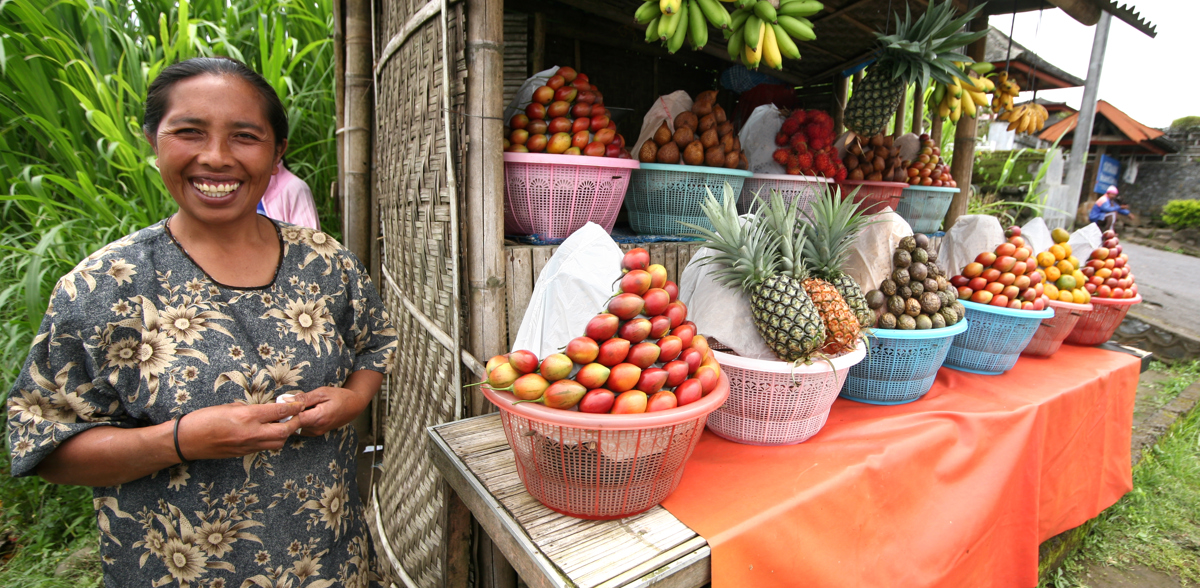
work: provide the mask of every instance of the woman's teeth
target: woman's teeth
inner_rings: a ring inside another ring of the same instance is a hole
[[[211,184],[206,182],[193,182],[193,186],[199,191],[210,198],[220,198],[226,196],[239,187],[241,182]]]

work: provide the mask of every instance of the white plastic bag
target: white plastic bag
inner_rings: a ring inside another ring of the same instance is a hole
[[[1103,241],[1102,233],[1098,226],[1094,223],[1090,223],[1072,233],[1068,242],[1074,256],[1084,264],[1090,258],[1092,251],[1099,247]]]
[[[692,258],[684,270],[679,283],[679,298],[688,307],[688,318],[696,323],[698,333],[714,338],[744,357],[776,361],[778,357],[774,354],[762,339],[753,323],[749,298],[740,288],[729,288],[714,280],[712,273],[720,267],[715,264],[703,265],[702,260],[715,252],[702,247]]]
[[[544,85],[556,73],[560,66],[555,66],[539,72],[526,80],[518,90],[513,99],[505,109],[503,116],[504,125],[508,125],[514,115],[525,110],[532,100],[532,94],[538,88]]]
[[[749,171],[761,174],[786,174],[786,168],[774,160],[774,151],[779,148],[774,141],[782,126],[784,119],[782,112],[774,104],[768,103],[755,108],[743,126],[739,134],[739,141],[749,162]]]
[[[959,217],[942,240],[939,249],[938,264],[952,276],[960,274],[963,268],[974,260],[980,253],[993,251],[997,246],[1005,242],[1004,232],[997,218],[987,215],[965,215]]]
[[[693,101],[686,91],[680,90],[667,95],[659,97],[654,103],[644,117],[643,124],[638,139],[630,152],[636,160],[644,142],[651,139],[661,125],[665,121],[673,134],[674,130],[674,120],[680,114],[686,111],[690,111],[693,105]]]
[[[844,270],[860,287],[865,292],[878,288],[881,282],[892,274],[892,256],[902,238],[913,235],[913,231],[906,221],[896,213],[889,210],[875,215],[875,222],[864,228],[852,246]]]
[[[590,222],[566,239],[547,263],[538,278],[530,301],[513,344],[513,350],[524,349],[531,351],[541,358],[557,352],[572,339],[583,335],[587,324],[597,314],[603,311],[621,276],[622,251],[603,228]]]
[[[1036,217],[1021,227],[1021,235],[1024,239],[1028,248],[1035,254],[1046,251],[1054,244],[1050,231],[1042,217]]]

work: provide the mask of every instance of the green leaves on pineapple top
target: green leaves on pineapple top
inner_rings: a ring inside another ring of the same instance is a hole
[[[892,79],[901,79],[906,83],[919,83],[925,86],[931,77],[942,83],[952,83],[955,77],[965,80],[965,75],[952,62],[974,62],[970,58],[955,50],[986,36],[986,31],[969,32],[960,30],[981,11],[984,4],[979,5],[958,18],[954,18],[954,7],[951,0],[940,2],[932,0],[924,13],[914,21],[910,8],[905,4],[905,19],[901,21],[898,13],[893,14],[895,21],[895,33],[885,35],[877,32],[877,38],[881,46],[881,54],[875,67],[890,72]]]
[[[825,186],[821,193],[809,203],[811,211],[805,210],[807,239],[803,255],[812,266],[813,273],[825,279],[832,279],[839,276],[852,246],[863,228],[878,221],[865,214],[860,202],[855,200],[859,187],[843,198],[839,189]]]
[[[780,273],[794,279],[802,280],[808,277],[808,272],[804,262],[803,253],[807,242],[803,224],[799,222],[801,198],[794,198],[786,204],[778,191],[772,190],[768,201],[763,201],[760,194],[756,194],[755,199],[759,206],[759,214],[766,226],[770,228],[774,236],[778,240]]]
[[[704,246],[716,252],[702,260],[703,265],[716,264],[724,266],[714,272],[714,278],[723,285],[748,290],[775,274],[779,261],[777,241],[758,217],[739,218],[736,208],[737,197],[727,182],[724,187],[722,201],[718,201],[711,191],[706,189],[707,195],[701,206],[702,211],[713,226],[713,230],[687,222],[680,222],[698,232],[690,235],[705,239]]]

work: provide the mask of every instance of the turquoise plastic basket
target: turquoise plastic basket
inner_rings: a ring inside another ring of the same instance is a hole
[[[968,320],[964,319],[953,325],[938,329],[920,330],[873,329],[868,333],[869,343],[866,359],[850,368],[849,375],[840,395],[845,398],[859,402],[881,405],[905,404],[919,399],[931,389],[939,369],[945,360],[954,337],[968,329]]]
[[[910,186],[903,190],[896,212],[908,222],[914,232],[919,233],[933,233],[940,230],[942,223],[955,194],[959,192],[959,188],[954,187]]]
[[[640,169],[634,170],[625,199],[625,205],[631,226],[637,233],[645,235],[670,235],[694,233],[696,231],[680,223],[687,222],[711,229],[711,225],[701,210],[701,204],[706,196],[706,187],[720,199],[725,183],[729,183],[735,195],[740,195],[745,179],[754,175],[748,171],[700,166],[669,164],[650,164],[642,163]]]
[[[1054,316],[1054,308],[1049,308],[1039,311],[1003,308],[960,300],[966,310],[966,318],[970,324],[968,330],[955,337],[944,364],[947,367],[961,371],[989,375],[999,375],[1011,369],[1043,320]]]

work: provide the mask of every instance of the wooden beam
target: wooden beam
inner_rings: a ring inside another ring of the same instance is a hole
[[[911,127],[911,132],[917,135],[923,134],[923,121],[925,108],[924,99],[925,90],[920,84],[916,84],[914,90],[913,111],[913,115]]]
[[[546,35],[545,14],[541,12],[534,13],[533,39],[531,59],[532,65],[532,74],[545,70],[545,41]]]
[[[962,116],[956,128],[951,174],[960,189],[954,196],[944,221],[944,226],[948,231],[960,215],[965,215],[969,201],[976,139],[979,119]],[[986,36],[967,46],[967,55],[976,61],[983,61],[986,42]],[[980,31],[987,30],[988,20],[986,16],[979,16],[972,20],[969,27],[971,31]]]

